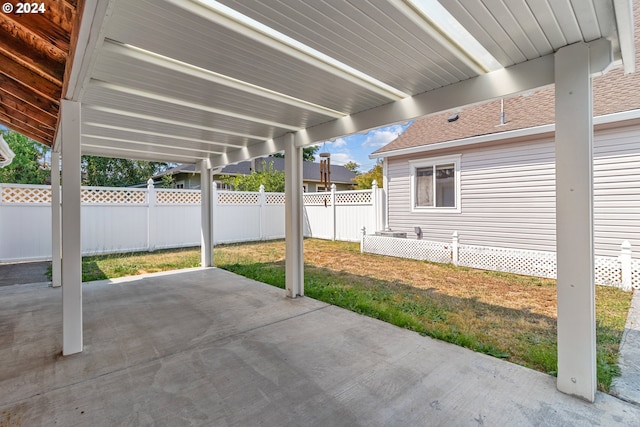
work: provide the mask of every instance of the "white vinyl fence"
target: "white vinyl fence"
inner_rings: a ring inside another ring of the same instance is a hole
[[[539,277],[556,278],[556,253],[550,252],[478,246],[460,244],[458,233],[454,231],[451,242],[440,242],[403,238],[372,235],[367,235],[364,230],[361,237],[361,251],[369,253],[443,263],[452,263],[456,265],[494,271],[499,271]],[[620,256],[616,257],[595,256],[595,280],[597,284],[619,287],[625,290],[640,289],[640,262],[632,258],[631,246],[627,240],[621,244]]]
[[[137,251],[151,251],[157,249],[196,246],[200,244],[200,190],[157,189],[150,185],[145,189],[90,187],[82,187],[82,251],[84,255]],[[0,262],[10,262],[51,259],[51,191],[49,186],[0,184]],[[336,240],[359,241],[361,228],[382,229],[382,189],[337,192],[334,187],[331,192],[304,194],[304,236]],[[214,244],[285,238],[284,204],[284,193],[213,191]]]

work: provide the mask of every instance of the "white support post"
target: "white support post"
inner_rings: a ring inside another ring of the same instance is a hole
[[[81,225],[81,103],[62,99],[61,104],[61,134],[63,167],[62,172],[62,180],[64,187],[62,194],[62,294],[63,316],[63,355],[69,355],[81,352],[83,348],[82,301],[82,284]]]
[[[384,214],[383,223],[383,230],[389,230],[389,199],[388,201],[389,194],[388,187],[389,189],[388,168],[388,158],[383,158],[382,168],[383,172],[383,192],[385,197],[383,209]]]
[[[213,222],[211,226],[212,242],[212,246],[216,246],[216,232],[215,228],[218,223],[215,218],[218,218],[218,192],[216,183],[212,183],[212,187],[211,216]],[[213,170],[212,173],[213,176]]]
[[[260,240],[265,240],[265,225],[266,217],[265,219],[266,213],[266,207],[265,187],[261,184],[259,188],[259,197],[258,201],[259,205],[259,236]]]
[[[619,257],[619,261],[621,265],[621,269],[622,289],[625,291],[632,291],[632,276],[631,271],[632,265],[632,253],[630,241],[626,240],[621,244],[621,253]]]
[[[213,197],[212,187],[213,183],[212,170],[207,160],[203,160],[199,162],[201,195],[201,267],[209,267],[213,266],[213,244],[212,231],[213,227],[212,208],[212,195]]]
[[[152,178],[149,178],[147,182],[147,194],[148,198],[147,217],[147,250],[152,253],[155,249],[156,224],[157,224],[155,215],[156,209],[156,193],[153,180]]]
[[[364,253],[364,244],[366,233],[366,226],[363,226],[361,230],[360,250],[361,253]]]
[[[459,235],[457,231],[454,231],[452,235],[452,263],[456,266],[458,266],[459,260]]]
[[[331,236],[332,242],[336,240],[337,213],[336,200],[336,186],[334,182],[330,187],[331,191],[330,201],[331,209],[331,216],[332,220],[331,227]]]
[[[377,180],[373,180],[372,183],[371,194],[371,198],[374,214],[374,222],[375,230],[381,230],[380,225],[381,214],[380,210],[381,206],[379,205],[379,201],[378,184]]]
[[[577,43],[561,49],[555,54],[556,128],[556,219],[557,253],[558,372],[557,387],[562,392],[593,402],[597,386],[596,365],[595,301],[594,266],[593,219],[593,159],[592,90],[589,46],[583,43]]]
[[[285,268],[286,296],[292,299],[304,295],[303,219],[302,170],[302,148],[295,147],[294,135],[290,133],[285,136],[285,213],[286,255]]]
[[[52,246],[52,287],[60,287],[62,283],[61,260],[62,262],[61,251],[61,232],[60,179],[60,153],[56,151],[51,151],[51,190]]]

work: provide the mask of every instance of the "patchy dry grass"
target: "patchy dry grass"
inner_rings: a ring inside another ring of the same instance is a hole
[[[556,283],[552,280],[360,253],[358,244],[307,239],[305,243],[305,292],[308,296],[370,316],[426,335],[511,361],[553,375],[557,368]],[[596,290],[598,361],[598,388],[603,391],[608,391],[612,378],[618,375],[618,349],[632,295],[613,288],[598,286]],[[87,281],[198,266],[201,254],[196,248],[83,258],[83,280]],[[214,252],[215,263],[220,267],[275,286],[284,287],[284,270],[285,248],[284,241],[265,242],[218,246]]]
[[[196,267],[200,266],[200,250],[192,248],[181,249],[161,250],[153,252],[143,252],[83,257],[82,268],[82,281],[88,281],[98,280],[165,271],[187,268]]]
[[[358,244],[307,239],[305,243],[305,290],[306,295],[440,339],[554,375],[557,369],[556,280],[545,279],[360,253]],[[619,345],[630,303],[630,294],[613,288],[598,286],[596,291],[599,389],[607,392],[612,379],[618,374],[617,362]],[[222,246],[216,249],[216,264],[239,274],[278,286],[284,287],[284,241]]]

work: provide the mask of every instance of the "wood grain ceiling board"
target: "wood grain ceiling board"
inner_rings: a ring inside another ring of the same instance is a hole
[[[71,63],[70,59],[72,47],[76,38],[74,30],[83,0],[51,0],[44,2],[45,12],[18,14],[14,12],[8,13],[0,12],[0,124],[25,135],[48,146],[52,146],[59,118],[60,106],[67,65]]]

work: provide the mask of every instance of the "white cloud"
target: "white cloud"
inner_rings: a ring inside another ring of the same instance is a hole
[[[343,138],[338,138],[330,144],[334,147],[342,147],[347,145],[347,141]]]
[[[391,126],[370,131],[365,139],[362,144],[363,147],[381,147],[387,144],[398,137],[404,130],[403,126],[398,125]]]
[[[332,153],[331,156],[331,163],[334,164],[339,165],[343,165],[353,160],[350,154],[348,153]]]

